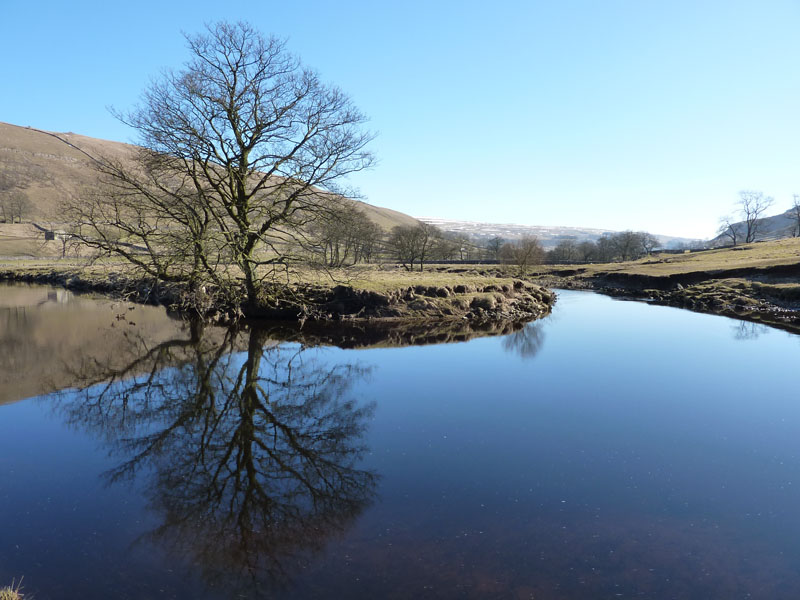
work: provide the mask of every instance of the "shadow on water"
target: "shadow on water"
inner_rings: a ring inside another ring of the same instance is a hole
[[[195,326],[190,339],[159,343],[124,368],[102,369],[96,361],[82,379],[91,386],[76,394],[63,393],[55,409],[71,425],[101,438],[119,464],[104,475],[109,485],[135,479],[145,482],[146,501],[161,523],[139,540],[158,544],[177,562],[197,566],[209,588],[225,589],[231,596],[254,597],[285,585],[331,537],[346,530],[374,498],[378,475],[356,466],[366,449],[362,439],[375,405],[359,403],[350,398],[352,385],[370,375],[370,368],[352,363],[330,365],[320,361],[304,346],[271,344],[266,330],[233,331],[205,333]]]

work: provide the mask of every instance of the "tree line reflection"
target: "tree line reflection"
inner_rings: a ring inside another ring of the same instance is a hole
[[[101,436],[120,463],[106,474],[109,484],[143,477],[149,507],[159,516],[161,524],[144,536],[181,560],[198,566],[209,586],[225,586],[231,593],[260,594],[290,581],[294,569],[300,567],[334,535],[345,530],[375,498],[377,475],[358,466],[365,450],[363,437],[375,403],[358,403],[352,396],[352,386],[369,375],[371,369],[355,363],[328,364],[302,344],[276,345],[259,329],[210,334],[193,325],[191,339],[158,344],[149,349],[143,340],[141,357],[122,369],[104,370],[94,363],[86,372],[85,389],[76,395],[63,394],[59,409],[70,424]]]

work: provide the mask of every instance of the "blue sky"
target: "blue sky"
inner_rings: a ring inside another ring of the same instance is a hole
[[[165,68],[179,68],[187,56],[181,32],[198,33],[211,20],[247,20],[267,34],[288,38],[290,50],[353,97],[379,135],[372,146],[381,161],[375,169],[352,180],[371,203],[420,216],[539,225],[563,225],[640,230],[690,237],[712,237],[720,216],[733,211],[739,189],[756,189],[776,198],[775,213],[788,209],[793,193],[800,193],[800,60],[800,4],[796,1],[598,1],[390,2],[287,2],[255,1],[228,6],[203,0],[124,3],[0,1],[0,82],[0,121],[135,143],[134,133],[113,119],[106,107],[131,108],[152,77]]]

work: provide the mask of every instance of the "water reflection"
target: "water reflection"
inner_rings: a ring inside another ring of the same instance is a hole
[[[538,321],[527,324],[521,329],[504,337],[502,342],[502,346],[505,351],[513,353],[524,359],[533,359],[541,349],[544,343],[545,337],[543,325],[543,321]]]
[[[142,306],[104,298],[89,297],[46,286],[0,284],[0,404],[13,402],[32,396],[84,385],[92,365],[96,363],[100,371],[93,380],[102,380],[103,370],[130,375],[140,372],[127,368],[137,360],[140,369],[151,369],[151,360],[161,353],[171,354],[176,362],[158,360],[158,367],[180,363],[181,353],[175,350],[184,346],[173,341],[181,338],[183,345],[192,345],[190,325],[168,315],[163,307]],[[522,322],[473,322],[465,320],[451,320],[440,322],[377,322],[347,321],[336,323],[307,323],[301,328],[297,322],[274,322],[263,324],[265,336],[277,340],[290,340],[309,345],[333,345],[345,348],[385,347],[463,342],[478,337],[506,335],[522,330],[525,326]],[[223,329],[213,334],[221,341]],[[212,335],[211,328],[204,335]]]
[[[170,318],[162,307],[136,305],[114,300],[76,295],[64,290],[44,286],[0,285],[0,404],[13,402],[30,396],[48,393],[80,384],[74,373],[82,374],[92,362],[110,367],[110,360],[119,370],[140,356],[145,339],[149,348],[163,342],[188,337],[188,326],[182,321]]]
[[[357,467],[364,450],[363,437],[375,405],[358,403],[351,397],[352,386],[369,375],[370,369],[358,364],[327,364],[303,345],[274,345],[264,330],[226,331],[220,341],[218,329],[207,335],[195,325],[190,339],[159,344],[123,369],[98,370],[96,364],[86,375],[85,382],[104,380],[75,395],[63,394],[58,409],[69,423],[103,438],[112,455],[123,460],[105,476],[110,484],[142,477],[149,506],[162,522],[143,538],[163,546],[179,562],[184,560],[198,567],[208,585],[251,597],[285,584],[331,536],[346,529],[374,498],[377,475]]]
[[[731,328],[734,339],[739,341],[750,340],[754,340],[771,330],[768,326],[754,322],[741,320],[732,325]]]

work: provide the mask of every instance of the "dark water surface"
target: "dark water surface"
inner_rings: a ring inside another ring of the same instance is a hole
[[[22,308],[9,301],[13,288],[0,289],[0,516],[0,586],[24,576],[24,587],[39,600],[70,598],[580,598],[799,598],[800,590],[800,337],[724,318],[564,291],[552,316],[511,334],[438,345],[344,349],[274,341],[269,332],[194,329],[143,307],[80,300],[89,317],[75,308],[79,299],[27,295]],[[39,396],[25,399],[38,355],[42,357]]]

